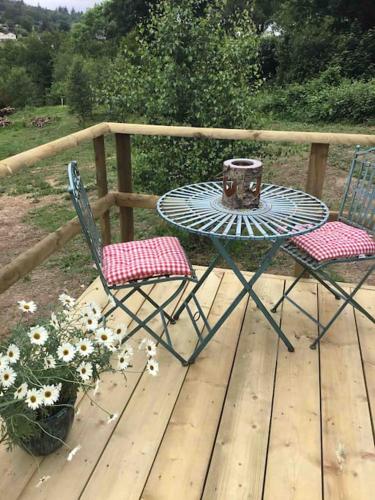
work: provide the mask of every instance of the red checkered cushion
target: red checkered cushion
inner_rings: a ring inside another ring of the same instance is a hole
[[[371,255],[375,254],[375,241],[367,232],[361,229],[353,227],[341,222],[337,221],[326,223],[321,227],[309,233],[291,238],[293,243],[318,261],[330,260],[332,259],[358,256],[363,255]]]
[[[176,237],[157,237],[151,239],[108,245],[103,248],[102,262],[103,264],[103,273],[108,283],[111,285],[121,284],[133,280],[148,278],[153,276],[176,275],[181,275],[186,276],[191,275],[191,270],[187,259],[183,249],[179,241]]]

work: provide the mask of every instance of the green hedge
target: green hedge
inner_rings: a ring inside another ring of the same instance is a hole
[[[347,121],[361,123],[375,118],[375,78],[368,81],[353,81],[346,79],[338,81],[334,74],[325,73],[319,78],[307,82],[303,84],[292,84],[283,88],[273,88],[258,95],[256,106],[260,112],[267,113],[293,120],[309,122],[324,122]]]

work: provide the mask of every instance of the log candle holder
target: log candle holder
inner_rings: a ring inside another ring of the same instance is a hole
[[[256,208],[259,206],[262,171],[262,161],[251,159],[230,159],[223,162],[223,189],[222,204],[232,209],[251,208]]]

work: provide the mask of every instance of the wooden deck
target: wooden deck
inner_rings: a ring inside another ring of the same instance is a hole
[[[183,367],[165,350],[159,348],[160,376],[154,378],[143,372],[144,360],[138,351],[126,384],[118,377],[109,375],[101,385],[95,399],[104,407],[119,414],[118,420],[108,425],[103,414],[85,398],[79,402],[78,414],[68,442],[73,447],[79,444],[83,447],[70,463],[66,460],[67,452],[61,451],[45,459],[35,460],[20,450],[9,453],[0,448],[0,497],[4,499],[107,500],[134,499],[189,499],[297,499],[368,500],[375,495],[375,463],[373,423],[371,417],[375,410],[375,327],[368,320],[348,307],[336,323],[318,350],[312,351],[308,347],[317,327],[287,302],[278,315],[284,330],[295,346],[295,353],[288,353],[251,301],[245,298],[193,366]],[[216,269],[200,292],[200,300],[213,321],[239,290],[240,284],[231,272]],[[305,280],[294,291],[294,297],[323,322],[338,305],[337,301],[313,281]],[[289,278],[266,276],[258,283],[258,292],[269,306],[279,297]],[[194,335],[184,313],[172,330],[180,350],[186,354],[193,348]],[[367,308],[375,310],[375,288],[367,287],[357,296]],[[96,281],[83,295],[104,305],[105,300]],[[163,295],[164,288],[160,285],[149,291],[155,299]],[[149,308],[135,297],[132,304],[134,310]],[[42,476],[51,476],[40,487],[36,486]]]

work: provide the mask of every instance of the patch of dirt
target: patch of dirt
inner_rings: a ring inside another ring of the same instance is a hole
[[[21,314],[17,307],[17,300],[34,300],[38,305],[38,311],[32,318],[33,322],[40,316],[44,316],[52,305],[56,304],[58,295],[64,291],[75,296],[81,295],[83,286],[79,276],[75,277],[65,274],[58,269],[49,269],[41,265],[24,278],[20,280],[1,295],[0,324],[0,337],[6,335],[15,324],[20,320]],[[45,236],[45,232],[31,225],[25,224],[23,220],[31,209],[35,208],[36,200],[26,196],[0,196],[0,266],[3,267],[21,253],[35,244]],[[51,195],[40,198],[37,202],[39,206],[45,206],[56,202],[60,197]]]

